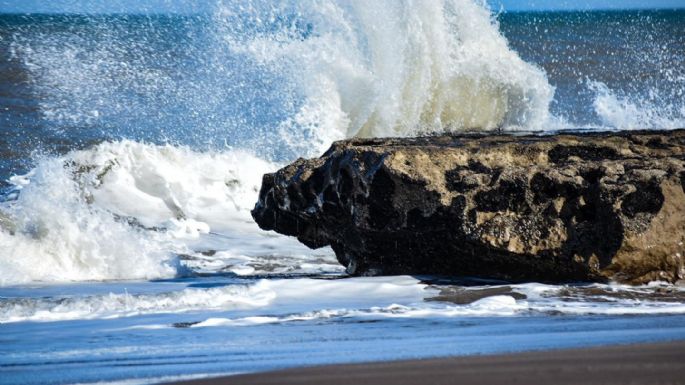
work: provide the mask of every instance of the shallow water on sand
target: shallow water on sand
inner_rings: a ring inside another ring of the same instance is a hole
[[[685,290],[663,285],[628,287],[611,285],[555,286],[536,284],[512,285],[488,285],[475,281],[453,282],[425,277],[344,278],[335,273],[321,276],[256,278],[215,275],[211,276],[142,282],[98,283],[0,288],[0,374],[1,384],[82,383],[101,382],[147,383],[170,379],[260,371],[297,366],[494,353],[645,342],[681,340],[685,337]]]

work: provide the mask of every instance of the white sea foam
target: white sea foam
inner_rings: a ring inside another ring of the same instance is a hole
[[[253,7],[246,13],[252,17],[245,20],[246,9],[228,3],[217,16],[232,25],[227,28],[226,39],[234,51],[254,56],[259,63],[286,68],[304,96],[304,102],[298,113],[283,123],[281,134],[292,143],[316,144],[319,151],[334,139],[353,136],[404,136],[422,132],[472,129],[515,128],[540,129],[549,121],[548,107],[554,94],[543,71],[524,61],[509,47],[484,3],[471,0],[451,0],[424,2],[400,2],[387,0],[374,2],[354,1],[342,4],[316,1],[299,2],[292,11],[312,29],[303,39],[296,23],[286,24],[277,35],[235,33],[235,24],[243,23],[264,28],[285,11],[278,7]]]
[[[175,276],[179,271],[178,254],[197,256],[187,263],[198,269],[223,269],[246,272],[246,267],[255,271],[270,257],[282,256],[291,263],[290,269],[284,267],[279,271],[296,272],[308,268],[306,258],[314,255],[323,263],[331,267],[334,261],[326,251],[315,254],[294,240],[261,232],[253,222],[249,213],[255,202],[263,174],[276,166],[241,151],[209,152],[199,153],[182,147],[150,145],[126,140],[119,142],[106,142],[86,150],[72,152],[62,157],[47,157],[39,161],[37,167],[27,176],[12,180],[21,191],[16,200],[0,203],[0,210],[8,219],[5,230],[0,232],[0,286],[38,281],[49,282],[120,279],[145,279]],[[222,250],[217,259],[208,262],[199,251]]]
[[[526,302],[517,302],[513,297],[504,295],[488,297],[467,305],[455,306],[449,306],[425,303],[408,305],[394,304],[386,306],[375,306],[363,309],[325,309],[302,313],[285,315],[281,317],[269,316],[256,316],[233,319],[227,318],[210,318],[196,324],[191,325],[191,327],[242,326],[264,324],[349,318],[366,319],[403,318],[463,317],[476,316],[513,316],[519,314],[523,314],[528,310]]]
[[[562,286],[535,284],[510,285],[505,288],[512,293],[490,295],[465,304],[456,304],[445,300],[437,301],[439,287],[430,286],[413,277],[377,277],[326,280],[316,279],[264,279],[248,283],[205,288],[187,287],[179,290],[142,294],[123,292],[93,295],[22,298],[7,298],[0,301],[0,323],[31,321],[59,321],[77,319],[104,319],[154,314],[195,312],[199,314],[213,313],[211,317],[188,323],[188,327],[234,327],[295,322],[354,319],[431,318],[523,316],[545,314],[582,315],[622,315],[685,314],[685,306],[680,299],[685,291],[671,286],[657,287],[632,287],[616,285]],[[170,324],[142,324],[131,328],[138,329],[156,329],[174,327]],[[498,287],[464,287],[459,290],[477,292]],[[658,292],[665,289],[671,290],[671,298],[659,298]]]
[[[561,315],[632,315],[685,314],[685,305],[680,301],[675,300],[665,301],[647,297],[654,294],[656,288],[647,286],[637,287],[598,284],[580,287],[556,286],[532,283],[528,284],[508,286],[514,293],[526,295],[524,299],[517,299],[510,295],[495,295],[483,298],[467,304],[455,305],[448,302],[402,301],[385,306],[346,308],[328,308],[312,311],[282,315],[270,315],[266,316],[257,314],[247,317],[233,318],[211,317],[190,327],[235,327],[267,324],[321,320],[354,319],[431,318],[480,317],[500,317],[523,316],[546,314]],[[435,294],[434,288],[426,288],[423,292],[424,301]],[[607,291],[607,295],[586,295],[593,290]],[[564,292],[575,289],[580,290],[572,299]],[[462,288],[462,289],[479,291],[485,287]],[[665,286],[676,291],[682,297],[683,290]],[[169,325],[155,325],[155,327],[172,327]],[[390,296],[386,301],[393,301]]]
[[[17,200],[2,205],[2,211],[12,220],[11,231],[0,231],[0,285],[38,281],[50,281],[152,278],[175,274],[175,268],[167,253],[151,246],[156,235],[151,234],[149,239],[139,236],[140,230],[115,220],[113,216],[99,207],[87,204],[85,192],[74,179],[71,169],[58,160],[50,159],[39,165],[30,176],[31,182],[24,186]]]
[[[638,96],[622,95],[612,90],[605,83],[590,81],[587,86],[595,95],[593,105],[596,112],[605,127],[628,130],[633,129],[646,129],[650,128],[673,129],[685,127],[685,103],[677,104],[667,103],[665,98],[661,97],[658,90],[650,90],[647,96]]]
[[[180,290],[153,294],[133,294],[126,292],[70,297],[8,298],[0,300],[0,322],[43,321],[59,321],[63,320],[115,318],[149,314],[190,312],[195,311],[231,311],[249,309],[270,313],[301,311],[314,311],[332,305],[369,307],[373,304],[396,301],[407,303],[421,302],[426,286],[409,277],[392,277],[388,278],[357,278],[341,280],[287,279],[263,279],[250,284],[236,284],[207,288],[184,288]],[[262,314],[257,313],[239,322],[257,322],[270,320]]]
[[[262,285],[257,284],[250,287],[239,285],[217,288],[201,289],[189,288],[173,292],[157,294],[143,294],[133,295],[126,293],[111,293],[106,295],[41,299],[26,298],[5,300],[0,303],[0,322],[39,321],[57,321],[79,319],[112,318],[149,314],[186,312],[196,310],[232,310],[251,307],[264,306],[275,298],[275,293]]]

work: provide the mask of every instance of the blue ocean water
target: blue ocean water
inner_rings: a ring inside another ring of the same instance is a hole
[[[674,128],[685,127],[685,11],[541,12],[496,14],[473,0],[452,0],[406,4],[388,0],[365,4],[350,2],[218,2],[208,13],[188,15],[0,14],[0,384],[36,383],[150,383],[170,379],[330,363],[472,354],[685,339],[685,289],[659,282],[644,286],[511,284],[464,279],[448,281],[427,277],[348,278],[329,249],[310,250],[291,239],[259,230],[250,217],[263,174],[299,157],[317,156],[335,140],[356,136],[405,136],[429,132],[488,129],[525,130]]]

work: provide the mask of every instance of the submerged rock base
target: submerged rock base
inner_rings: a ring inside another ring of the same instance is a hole
[[[350,274],[419,274],[469,276],[516,281],[564,282],[613,280],[636,284],[656,280],[675,282],[685,277],[685,130],[543,135],[465,134],[399,139],[355,139],[337,142],[319,159],[300,159],[273,174],[265,174],[258,202],[252,213],[260,228],[294,236],[312,249],[330,245]]]

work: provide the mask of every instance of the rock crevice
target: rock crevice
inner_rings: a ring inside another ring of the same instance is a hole
[[[272,174],[265,175],[258,202],[252,214],[261,228],[294,236],[313,249],[330,245],[351,274],[422,274],[474,276],[515,281],[603,281],[611,279],[634,284],[655,280],[676,281],[684,278],[685,232],[685,131],[643,131],[616,133],[587,133],[544,135],[467,134],[397,139],[358,139],[336,142],[320,159],[300,160]]]

